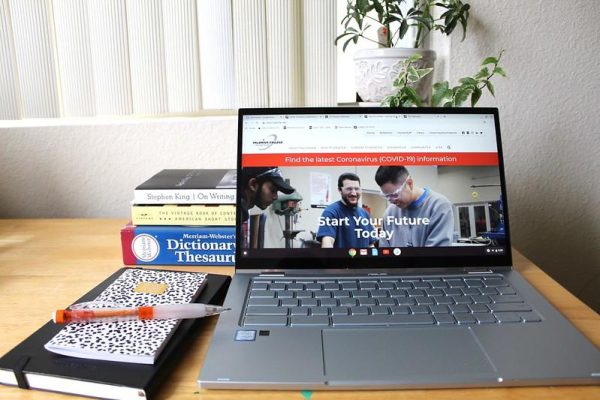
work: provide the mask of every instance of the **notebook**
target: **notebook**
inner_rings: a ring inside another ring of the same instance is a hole
[[[103,398],[126,399],[151,398],[158,390],[164,378],[168,376],[179,357],[180,353],[189,346],[189,341],[196,336],[200,327],[211,320],[208,318],[182,320],[166,344],[154,364],[142,364],[68,357],[47,351],[43,346],[61,330],[61,326],[49,321],[0,358],[0,384],[17,386],[23,389],[33,389],[69,393],[82,396]],[[205,284],[195,302],[218,305],[222,303],[230,281],[228,276],[208,274],[205,279]],[[127,269],[120,268],[74,303],[90,302],[96,298]]]
[[[181,320],[133,320],[95,323],[69,323],[44,346],[48,351],[66,356],[101,360],[148,364],[153,364],[177,327]],[[203,288],[206,281],[206,274],[200,273],[135,269],[127,269],[95,299],[85,306],[89,308],[98,308],[114,306],[130,307],[149,306],[161,304],[181,304],[193,302]]]
[[[233,311],[220,317],[198,382],[204,388],[258,389],[373,389],[544,385],[600,383],[600,352],[512,268],[508,204],[498,110],[491,108],[342,108],[240,109],[238,126],[237,235],[236,272],[224,304]]]

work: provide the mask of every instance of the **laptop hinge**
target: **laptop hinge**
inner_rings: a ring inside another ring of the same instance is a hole
[[[259,276],[264,277],[282,277],[286,275],[283,273],[277,273],[265,272],[261,272]]]

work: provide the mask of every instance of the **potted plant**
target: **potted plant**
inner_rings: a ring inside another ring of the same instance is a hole
[[[426,100],[431,97],[431,106],[460,107],[469,99],[471,107],[475,106],[483,94],[483,90],[489,91],[491,95],[495,97],[495,87],[491,81],[494,76],[507,77],[506,73],[499,63],[505,50],[502,50],[497,57],[488,57],[483,60],[479,71],[472,76],[461,78],[458,85],[451,87],[449,81],[438,82],[433,85],[433,93],[428,93],[424,96],[419,94],[411,85],[416,84],[429,75],[433,68],[420,68],[416,65],[422,56],[415,54],[401,63],[400,72],[393,84],[394,88],[394,93],[384,99],[381,105],[392,107],[401,107],[422,106],[430,103]]]
[[[394,92],[392,85],[399,73],[401,63],[416,53],[420,54],[419,68],[432,68],[435,60],[435,51],[420,48],[431,31],[437,31],[448,36],[460,25],[465,39],[470,6],[459,0],[348,0],[345,17],[341,20],[345,31],[335,39],[336,44],[343,40],[343,51],[352,43],[356,44],[360,40],[371,41],[380,48],[358,50],[354,55],[357,91],[361,99],[366,102],[380,102]],[[431,75],[420,80],[417,91],[423,99],[431,90]],[[401,48],[395,47],[407,34],[411,28],[416,30],[412,48]],[[377,40],[366,37],[366,32],[373,29],[377,30]],[[441,12],[439,19],[433,16],[435,8],[439,8]],[[409,8],[403,11],[405,3]]]

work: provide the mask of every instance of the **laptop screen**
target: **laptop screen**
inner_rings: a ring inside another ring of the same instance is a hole
[[[237,267],[257,269],[320,268],[384,268],[407,267],[490,266],[510,265],[510,243],[508,235],[508,219],[497,109],[442,109],[340,108],[304,109],[241,109],[239,113]]]

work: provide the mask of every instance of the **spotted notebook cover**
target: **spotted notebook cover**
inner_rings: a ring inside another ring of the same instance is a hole
[[[67,325],[44,346],[51,352],[74,357],[148,364],[153,364],[162,349],[179,324],[180,320],[135,320],[97,323],[71,323]],[[98,303],[98,307],[105,307],[108,302],[128,307],[163,304],[177,304],[190,303],[198,296],[206,281],[206,274],[201,273],[131,269],[125,271],[93,301]],[[90,307],[96,307],[93,303]]]

